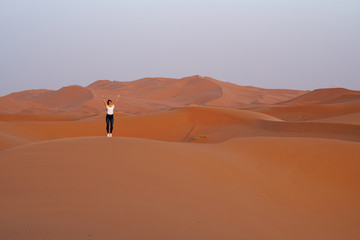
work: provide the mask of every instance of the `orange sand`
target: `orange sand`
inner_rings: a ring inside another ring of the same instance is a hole
[[[0,153],[0,184],[1,200],[0,233],[3,239],[202,239],[357,239],[360,233],[358,225],[360,211],[359,168],[360,144],[344,141],[302,138],[240,138],[217,144],[172,143],[128,138],[115,138],[94,137],[90,138],[73,138],[29,144]]]
[[[10,94],[0,99],[0,239],[67,239],[282,239],[359,239],[360,204],[360,92],[344,89],[323,89],[310,92],[287,90],[272,90],[239,86],[206,77],[193,76],[181,79],[147,78],[131,82],[98,81],[86,87],[70,86],[56,90],[33,90]],[[115,99],[117,91],[122,95],[116,108],[113,138],[106,138],[104,106],[99,96],[104,95]]]

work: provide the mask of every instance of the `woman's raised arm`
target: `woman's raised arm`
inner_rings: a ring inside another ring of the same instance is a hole
[[[107,105],[105,100],[103,95],[102,98],[102,99],[104,103],[104,104],[106,108],[106,104]]]
[[[115,102],[115,106],[117,104],[120,96],[121,95],[117,94],[117,98]]]

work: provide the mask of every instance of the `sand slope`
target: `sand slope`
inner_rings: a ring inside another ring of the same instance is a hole
[[[191,106],[144,114],[131,115],[115,114],[114,136],[134,137],[167,141],[205,143],[215,143],[238,137],[269,136],[326,138],[353,141],[360,141],[360,126],[342,123],[320,122],[287,122],[265,114],[251,111],[209,107]],[[3,116],[6,121],[0,121],[0,150],[6,149],[29,142],[63,138],[91,136],[105,136],[105,115],[75,115],[55,114],[43,119],[32,116],[18,115]],[[57,122],[55,116],[59,117]]]
[[[319,120],[314,120],[314,122],[323,122],[340,123],[351,124],[356,125],[360,125],[360,111],[359,111],[355,113],[346,114],[338,116],[331,117],[318,119]]]
[[[174,143],[125,138],[72,138],[26,145],[0,153],[0,194],[0,236],[5,239],[145,239],[253,239],[358,239],[360,232],[358,225],[360,213],[359,175],[360,165],[358,158],[360,154],[360,144],[356,143],[328,140],[293,138],[251,138],[235,139],[219,144],[202,144]]]

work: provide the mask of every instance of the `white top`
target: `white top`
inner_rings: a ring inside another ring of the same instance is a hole
[[[113,115],[114,105],[111,106],[113,107],[109,107],[107,104],[106,107],[108,116],[109,115]]]

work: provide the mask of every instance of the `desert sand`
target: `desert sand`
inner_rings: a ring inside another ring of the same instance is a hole
[[[72,85],[56,90],[32,90],[13,93],[0,98],[0,239],[220,239],[360,239],[360,91],[337,88],[306,91],[275,89],[264,89],[248,86],[240,86],[206,77],[192,76],[183,79],[147,78],[129,82],[99,80],[86,87]],[[116,108],[113,138],[106,138],[104,107],[100,95],[114,99],[118,92],[121,96]]]

